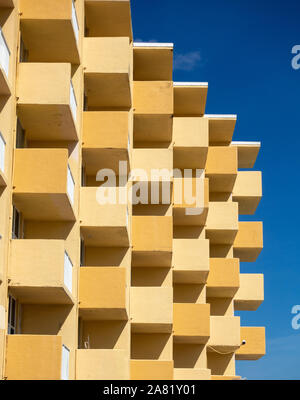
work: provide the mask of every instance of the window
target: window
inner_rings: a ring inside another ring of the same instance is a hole
[[[9,298],[8,318],[8,334],[16,334],[17,324],[17,302],[15,298],[10,295]]]
[[[61,375],[61,379],[64,380],[69,380],[69,361],[70,351],[64,344],[62,347],[62,356]]]
[[[25,131],[22,126],[20,121],[18,118],[17,123],[16,141],[16,148],[24,148],[25,146]]]
[[[21,35],[20,44],[20,52],[19,61],[22,62],[27,62],[28,60],[28,51],[25,46],[24,42],[22,38],[22,36]]]
[[[0,168],[4,173],[5,165],[5,149],[6,143],[0,131]]]
[[[10,52],[9,50],[5,39],[1,27],[0,29],[0,63],[7,77],[8,77],[9,73],[9,66]]]
[[[13,211],[12,230],[12,238],[15,239],[20,239],[23,237],[22,226],[22,216],[15,206],[13,206]]]
[[[74,193],[75,183],[69,166],[68,165],[67,180],[67,190],[70,200],[72,204],[73,206],[74,204]]]
[[[64,263],[64,283],[69,291],[72,293],[72,271],[73,265],[71,260],[67,252],[65,250]]]
[[[79,27],[78,22],[74,0],[72,2],[72,23],[76,39],[76,41],[78,41],[79,35]]]
[[[71,80],[70,87],[70,105],[72,113],[74,120],[74,122],[76,122],[77,116],[77,103],[75,95],[74,87],[73,86],[72,82]]]
[[[81,237],[80,248],[80,266],[84,266],[85,264],[85,248],[84,241]]]

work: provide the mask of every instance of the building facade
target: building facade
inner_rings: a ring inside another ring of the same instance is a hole
[[[236,310],[256,310],[264,299],[263,274],[240,274],[239,262],[255,262],[263,246],[262,222],[239,222],[239,215],[253,215],[262,196],[261,172],[252,171],[260,146],[259,142],[232,142],[236,119],[235,115],[205,115],[207,83],[173,82],[173,43],[137,43],[133,41],[130,0],[0,0],[0,259],[0,378],[7,379],[236,379],[235,360],[256,360],[265,354],[265,333],[263,327],[242,327]],[[106,193],[113,193],[113,201],[103,202],[99,188],[109,168],[111,176],[105,178]],[[193,202],[187,201],[183,194],[188,184],[192,187]],[[152,174],[153,170],[169,172],[166,179]],[[170,196],[162,196],[165,185],[170,188]],[[146,200],[135,202],[142,192]]]

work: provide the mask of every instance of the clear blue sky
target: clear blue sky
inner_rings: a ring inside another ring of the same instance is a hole
[[[300,130],[300,70],[293,70],[291,66],[291,50],[294,45],[300,45],[300,0],[184,0],[132,0],[132,6],[134,38],[143,41],[174,42],[175,63],[174,81],[204,81],[209,83],[206,114],[238,114],[238,120],[233,140],[262,141],[262,147],[254,170],[263,170],[263,198],[255,215],[242,220],[264,220],[264,249],[256,263],[241,263],[241,272],[265,273],[265,301],[258,310],[239,313],[243,326],[266,326],[267,344],[267,355],[259,361],[237,361],[237,374],[250,379],[300,379],[300,330],[293,330],[291,326],[291,307],[300,303],[300,234],[299,200]]]

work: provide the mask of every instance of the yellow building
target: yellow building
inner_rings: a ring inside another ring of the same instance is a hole
[[[240,318],[233,315],[236,310],[256,310],[264,299],[263,274],[239,274],[239,262],[255,262],[263,246],[262,222],[239,222],[238,214],[254,214],[262,195],[261,172],[244,170],[253,168],[260,147],[260,143],[232,141],[236,120],[234,115],[205,115],[207,83],[172,82],[173,45],[169,43],[133,43],[130,0],[0,0],[0,247],[0,378],[9,379],[236,379],[235,360],[256,360],[265,354],[265,333],[262,327],[240,327]],[[99,189],[102,169],[111,169],[116,178],[106,186],[117,194],[115,203],[101,204]],[[161,194],[152,202],[153,182],[163,191],[162,177],[152,177],[153,169],[170,171],[166,182],[173,191],[166,201]],[[175,191],[181,193],[189,180],[196,189],[198,182],[203,189],[193,203],[175,201]],[[147,202],[132,205],[131,190],[137,185],[146,192]],[[177,174],[189,168],[193,174],[186,180]],[[144,171],[142,178],[137,176],[138,169]],[[127,164],[121,171],[119,161]]]

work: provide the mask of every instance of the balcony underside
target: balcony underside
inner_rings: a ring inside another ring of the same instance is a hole
[[[194,269],[190,270],[186,269],[180,269],[175,267],[173,271],[173,283],[186,284],[203,284],[206,282],[208,275],[209,272],[206,270],[201,270],[199,267],[199,270]]]
[[[129,163],[128,150],[124,148],[85,148],[83,147],[82,151],[86,174],[96,177],[97,172],[101,169],[107,168],[115,171],[116,175],[119,175],[119,161],[127,161],[127,172],[129,172]]]
[[[206,229],[206,238],[209,239],[211,244],[227,244],[232,245],[237,234],[237,230],[233,229]],[[235,258],[239,258],[236,255]]]
[[[16,286],[10,286],[10,293],[18,299],[20,303],[25,304],[67,304],[73,304],[73,301],[69,294],[64,287],[51,287],[47,286],[41,287],[35,287],[23,286],[20,285]]]
[[[166,251],[138,251],[133,248],[132,253],[132,267],[145,267],[149,266],[153,267],[157,266],[158,267],[171,267],[172,259],[172,252]]]
[[[71,205],[67,194],[43,193],[14,193],[13,196],[14,205],[16,206],[18,210],[22,212],[24,218],[28,220],[55,221],[74,221],[75,217],[73,209]]]
[[[236,174],[216,174],[210,173],[212,174],[206,174],[206,177],[210,178],[209,179],[209,188],[210,192],[214,193],[215,192],[220,192],[227,193],[232,192],[236,179]]]
[[[207,94],[208,86],[174,86],[174,115],[179,116],[203,116],[205,112]]]
[[[44,141],[68,141],[77,140],[78,137],[71,110],[69,105],[58,104],[54,105],[48,104],[18,104],[17,109],[18,116],[20,119],[22,126],[26,131],[26,137],[29,140]]]
[[[81,225],[81,230],[86,246],[95,247],[129,247],[129,240],[127,227],[113,227],[85,226]]]
[[[197,169],[195,168],[204,169],[205,167],[207,157],[208,149],[207,147],[178,147],[174,146],[173,154],[174,160],[174,168],[184,169],[186,168]]]
[[[74,31],[71,20],[57,19],[34,19],[26,20],[21,18],[21,24],[22,38],[28,51],[28,62],[68,62],[74,64],[80,64],[80,59]]]
[[[174,225],[177,226],[204,226],[207,218],[208,211],[207,208],[202,209],[198,209],[194,207],[190,208],[180,207],[173,206],[173,217]]]
[[[90,111],[97,110],[108,111],[129,110],[131,107],[131,91],[128,73],[85,73],[85,80],[86,94],[88,101],[88,108]]]
[[[171,142],[172,138],[173,118],[169,115],[162,115],[140,114],[134,114],[134,142]]]

